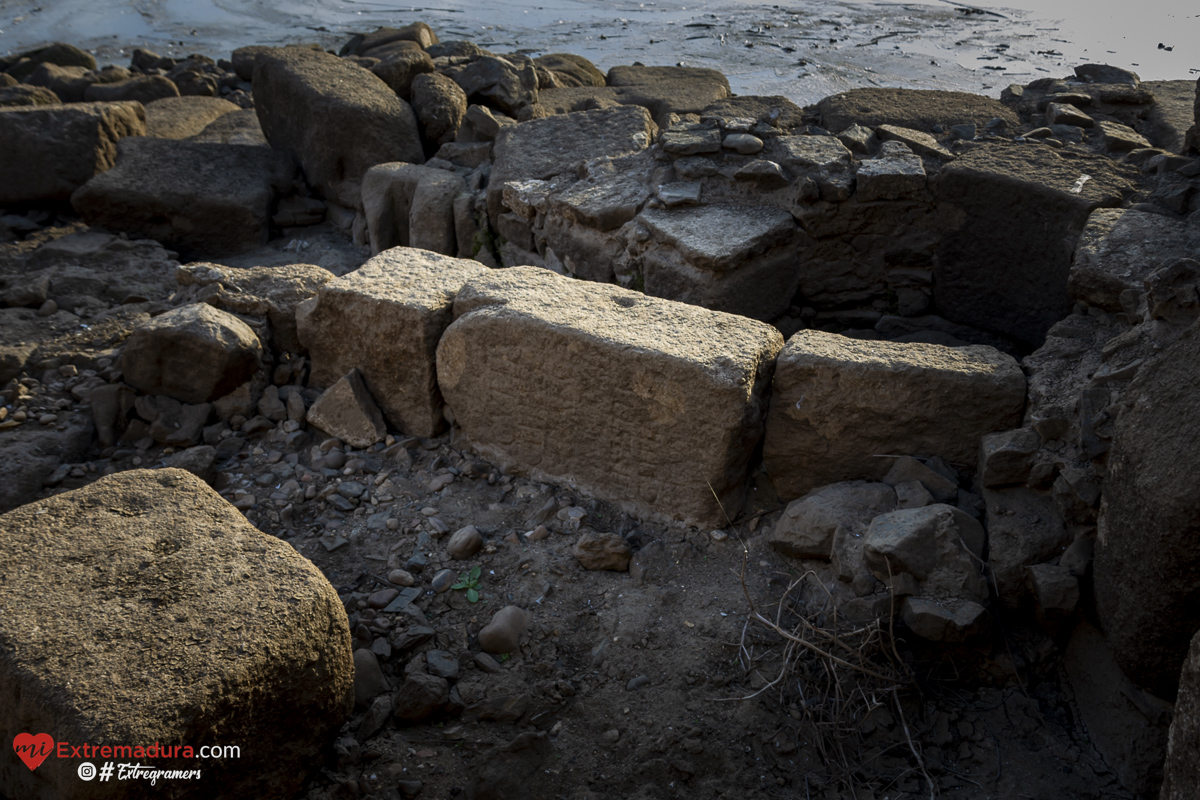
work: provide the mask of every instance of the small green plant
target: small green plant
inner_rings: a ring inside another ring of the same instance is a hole
[[[466,589],[466,599],[471,603],[476,603],[481,598],[478,590],[479,580],[481,573],[481,567],[477,566],[469,571],[465,571],[460,574],[459,581],[451,586],[452,589],[461,590]]]
[[[498,663],[502,664],[508,661],[511,656],[509,653],[503,653],[498,656]]]

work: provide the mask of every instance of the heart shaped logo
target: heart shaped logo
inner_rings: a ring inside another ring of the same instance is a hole
[[[54,751],[55,745],[53,737],[49,734],[44,733],[35,735],[27,733],[18,733],[13,741],[13,748],[17,754],[31,770],[35,770]]]

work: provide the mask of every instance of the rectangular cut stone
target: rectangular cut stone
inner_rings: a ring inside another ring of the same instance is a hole
[[[1071,307],[1067,284],[1074,246],[1091,212],[1100,207],[1116,207],[1133,191],[1133,170],[1104,157],[1075,154],[1066,157],[1050,147],[1036,144],[994,143],[970,151],[941,170],[936,189],[940,215],[945,227],[935,260],[934,299],[941,314],[952,321],[1008,335],[1032,347],[1040,346],[1049,327],[1068,313]]]
[[[858,170],[856,180],[856,193],[859,200],[865,202],[880,200],[896,200],[909,197],[925,188],[926,182],[926,174],[921,158],[916,155],[895,154],[888,157],[864,160]]]
[[[142,104],[134,102],[90,103],[0,109],[0,204],[18,204],[66,200],[77,189],[97,174],[111,168],[116,160],[118,139],[127,136],[141,136],[146,134],[146,115]]]
[[[193,257],[228,255],[260,247],[268,242],[272,207],[277,195],[290,188],[296,171],[287,155],[262,147],[205,143],[146,137],[130,137],[119,142],[117,159],[113,168],[91,179],[71,196],[72,206],[88,223],[139,238],[152,238]]]
[[[1025,378],[1015,359],[989,346],[947,347],[938,345],[859,340],[809,329],[793,336],[781,353],[776,369],[763,453],[765,466],[781,498],[789,500],[825,484],[851,479],[882,479],[895,459],[876,457],[903,455],[938,457],[959,465],[973,465],[982,435],[1018,426],[1025,396]]]
[[[722,525],[737,514],[744,500],[750,459],[760,437],[773,362],[784,341],[775,328],[748,319],[647,296],[611,285],[571,280],[535,267],[518,267],[486,273],[466,283],[455,302],[455,319],[438,346],[438,381],[459,425],[486,458],[547,480],[568,481],[650,517],[680,519],[695,525]]]
[[[832,168],[849,165],[852,157],[851,152],[835,136],[802,135],[778,137],[774,145],[779,148],[783,165],[797,168]]]
[[[68,758],[49,757],[33,772],[10,751],[0,761],[0,792],[11,798],[123,798],[165,796],[187,800],[206,798],[285,798],[295,796],[352,711],[354,673],[348,620],[337,594],[322,574],[291,546],[257,530],[236,509],[189,472],[165,469],[128,471],[105,477],[86,487],[26,505],[0,517],[0,736],[9,748],[19,735],[41,735],[72,746],[191,746],[193,758],[133,754]],[[140,764],[164,770],[200,770],[199,779],[160,781],[153,790],[146,780],[81,781],[76,772],[83,761]],[[239,745],[240,757],[197,760],[200,747]]]
[[[357,367],[389,424],[408,434],[423,437],[435,435],[443,427],[442,400],[435,371],[435,352],[442,333],[451,322],[454,297],[466,281],[488,269],[478,262],[450,257],[423,250],[399,247],[381,252],[357,270],[323,285],[317,297],[301,305],[297,312],[297,327],[301,343],[308,349],[312,363],[310,384],[326,388]]]
[[[603,157],[616,157],[633,154],[646,149],[652,142],[657,130],[646,109],[635,106],[621,106],[548,117],[502,128],[496,138],[494,149],[494,165],[488,184],[488,211],[493,223],[503,211],[503,187],[506,182],[516,180],[543,180],[568,172],[573,173],[581,162]]]
[[[640,257],[647,294],[763,320],[770,320],[785,310],[792,300],[801,277],[797,252],[810,241],[786,211],[768,206],[736,206],[712,205],[682,209],[645,209],[638,217],[651,234]]]

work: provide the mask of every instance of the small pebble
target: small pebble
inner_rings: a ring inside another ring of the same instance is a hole
[[[390,517],[386,520],[385,527],[390,531],[397,531],[400,527],[400,520],[395,517]]]
[[[533,530],[529,531],[524,534],[525,538],[529,541],[537,541],[545,539],[550,536],[549,530],[544,525],[540,525]]]
[[[38,420],[40,424],[45,425],[50,425],[54,424],[58,420],[57,415],[48,413],[40,416]]]
[[[455,476],[450,473],[435,476],[428,485],[428,491],[432,493],[440,491],[454,482]]]
[[[431,582],[431,587],[435,593],[443,593],[449,589],[456,581],[456,573],[450,569],[443,569],[436,573]]]
[[[395,569],[389,572],[388,577],[389,582],[399,586],[410,587],[415,585],[415,577],[410,573],[402,569]]]
[[[614,744],[618,742],[620,738],[620,731],[614,728],[605,732],[602,737],[605,742],[610,744]]]
[[[375,609],[381,609],[385,607],[394,599],[398,596],[399,592],[393,588],[386,588],[378,591],[370,595],[367,599],[368,607]]]
[[[643,687],[649,685],[650,679],[645,675],[639,675],[629,680],[626,685],[627,691],[633,691]]]
[[[36,312],[38,316],[46,317],[55,314],[58,310],[58,304],[52,299],[47,299],[39,308]]]

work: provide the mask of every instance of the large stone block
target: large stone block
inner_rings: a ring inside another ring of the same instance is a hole
[[[458,250],[454,216],[454,202],[458,195],[466,191],[466,184],[462,177],[450,171],[411,164],[389,163],[373,166],[362,179],[362,204],[366,219],[372,252],[376,254],[398,246],[417,248],[453,256]]]
[[[455,321],[445,333],[437,352],[439,383],[459,425],[485,456],[500,464],[559,481],[569,481],[646,515],[681,519],[699,525],[718,525],[737,515],[743,502],[750,457],[761,435],[767,386],[783,338],[772,327],[747,319],[646,296],[610,285],[572,280],[538,268],[520,267],[484,273],[464,286],[455,302]]]
[[[887,88],[862,88],[843,92],[823,99],[817,106],[823,127],[833,131],[840,131],[854,124],[875,127],[882,125],[896,125],[929,133],[936,124],[947,130],[958,124],[974,124],[981,128],[992,118],[1001,118],[1014,130],[1019,124],[1019,119],[1011,109],[994,99],[970,93],[935,90],[922,90]]]
[[[361,177],[375,164],[400,161],[419,164],[424,161],[416,117],[411,107],[374,74],[350,62],[322,52],[291,48],[283,48],[256,56],[253,81],[255,106],[264,135],[274,148],[289,153],[299,162],[310,185],[332,201],[347,207],[359,207]]]
[[[46,734],[56,743],[125,746],[239,745],[240,758],[113,758],[168,770],[201,770],[200,779],[167,781],[151,789],[148,781],[82,782],[76,773],[81,760],[50,756],[34,772],[10,753],[0,761],[0,793],[13,798],[130,798],[168,792],[172,798],[290,798],[296,794],[352,710],[354,677],[347,617],[334,589],[315,567],[286,544],[261,533],[199,479],[182,470],[139,470],[106,477],[87,487],[19,508],[0,518],[0,555],[6,576],[0,583],[0,735],[7,744],[20,734]]]
[[[481,263],[410,248],[393,248],[374,257],[359,269],[322,286],[317,297],[301,305],[296,315],[300,342],[308,349],[312,364],[310,384],[327,388],[357,367],[388,422],[407,434],[425,437],[433,435],[443,428],[442,399],[435,370],[435,354],[439,339],[452,321],[453,300],[464,283],[488,269]]]
[[[1104,157],[1073,154],[1068,158],[1048,146],[1030,143],[989,145],[972,150],[943,169],[935,190],[945,230],[935,259],[934,297],[942,315],[950,320],[1009,335],[1033,347],[1040,346],[1049,327],[1070,312],[1071,302],[1067,289],[1072,253],[1089,216],[1096,208],[1117,206],[1133,189],[1130,170]]]
[[[657,129],[646,109],[635,106],[622,106],[555,116],[501,128],[496,138],[493,155],[494,164],[488,187],[488,211],[493,223],[503,211],[503,189],[506,181],[535,179],[542,180],[564,173],[574,173],[581,162],[595,158],[624,156],[644,150],[653,142]]]
[[[227,394],[251,378],[258,367],[262,352],[261,342],[250,327],[236,317],[206,304],[200,303],[180,307],[156,317],[134,331],[127,340],[120,362],[126,383],[146,394],[165,395],[185,403],[205,403]]]
[[[139,137],[120,141],[115,167],[89,181],[72,195],[72,205],[90,225],[98,225],[139,238],[152,238],[190,255],[206,256],[239,253],[267,243],[274,197],[290,187],[295,171],[288,157],[262,147],[217,144]]]
[[[1070,269],[1068,287],[1072,298],[1112,312],[1135,309],[1144,289],[1144,281],[1150,274],[1170,261],[1200,253],[1200,224],[1163,215],[1124,209],[1098,209],[1091,214],[1079,240],[1073,263]],[[1121,298],[1124,292],[1130,309],[1124,307]]]
[[[1015,359],[988,346],[948,347],[938,345],[859,340],[808,329],[790,338],[777,363],[764,449],[764,463],[781,497],[790,500],[818,486],[841,480],[884,478],[894,459],[876,457],[897,455],[938,456],[957,465],[973,465],[982,435],[1014,427],[1019,423],[1025,395],[1025,378]]]
[[[84,103],[78,104],[0,109],[0,140],[5,144],[0,150],[0,204],[18,204],[67,200],[73,192],[97,174],[111,168],[116,161],[118,140],[127,136],[143,136],[146,130],[145,109],[138,103]]]
[[[797,250],[811,241],[786,211],[769,206],[704,205],[698,208],[646,209],[637,217],[650,234],[641,258],[646,294],[769,321],[784,311],[791,303],[802,275]]]
[[[1200,394],[1197,390],[1196,366],[1200,361],[1200,321],[1144,368],[1129,386],[1125,408],[1115,425],[1099,519],[1094,571],[1096,608],[1100,625],[1117,661],[1131,680],[1162,698],[1173,699],[1191,637],[1200,627],[1200,473],[1194,468],[1200,447]]]

